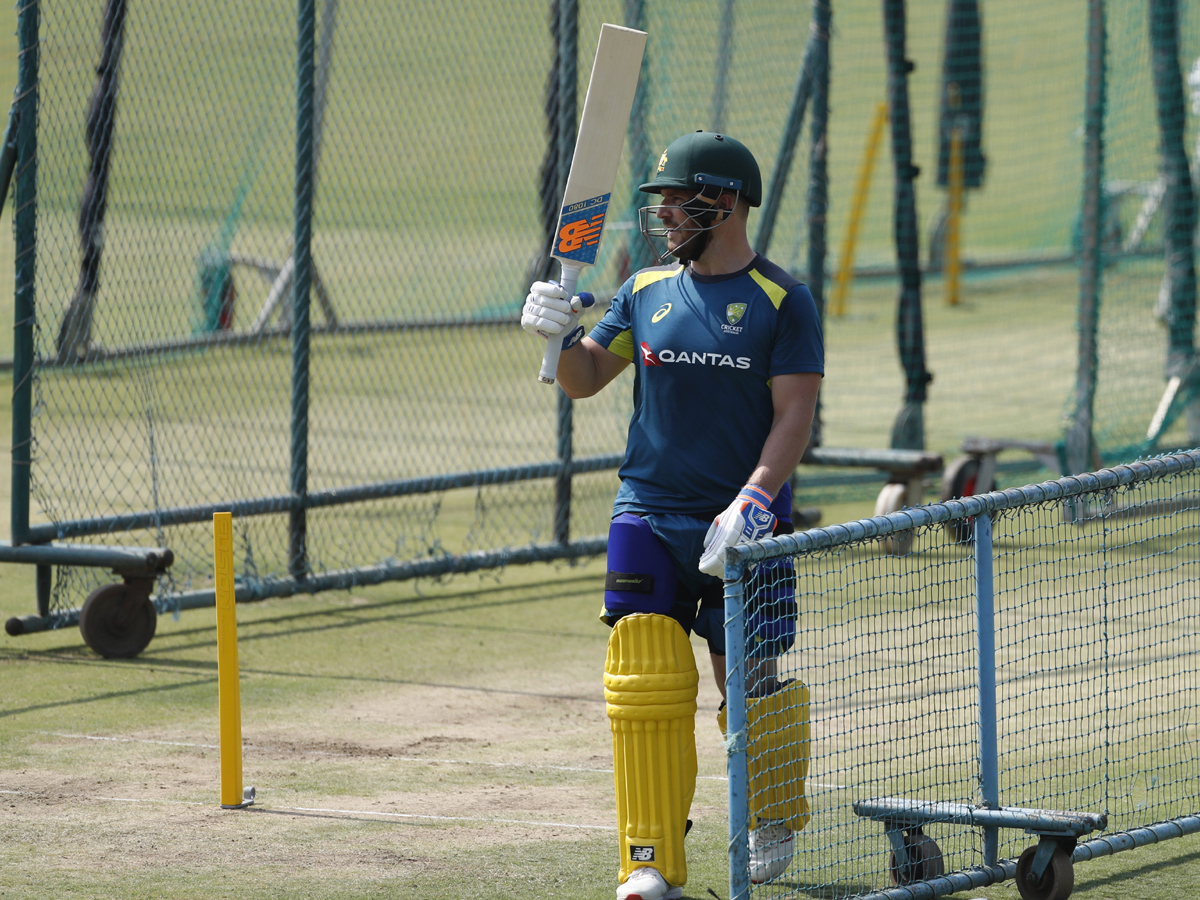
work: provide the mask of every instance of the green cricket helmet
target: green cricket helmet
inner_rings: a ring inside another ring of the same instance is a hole
[[[752,153],[739,141],[726,135],[709,132],[700,131],[679,137],[669,145],[660,158],[655,175],[647,182],[638,186],[641,191],[649,193],[661,193],[663,189],[672,188],[702,192],[706,187],[735,190],[753,207],[759,206],[762,198],[762,183],[759,167]]]

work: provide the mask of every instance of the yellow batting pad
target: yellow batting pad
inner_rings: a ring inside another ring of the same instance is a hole
[[[614,766],[621,862],[619,881],[624,882],[635,868],[650,866],[657,869],[671,886],[682,886],[687,880],[684,837],[696,781],[695,712],[699,677],[691,645],[682,627],[672,618],[655,614],[634,614],[619,619],[610,635],[604,680],[607,711],[613,735]]]
[[[750,828],[758,827],[764,820],[785,823],[795,832],[803,829],[810,819],[809,805],[803,791],[809,762],[809,690],[804,684],[794,681],[768,696],[747,699]]]

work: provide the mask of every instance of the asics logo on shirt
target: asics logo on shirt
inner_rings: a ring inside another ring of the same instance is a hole
[[[668,302],[665,304],[653,314],[651,321],[653,323],[657,323],[667,316],[670,312],[672,308],[672,304]]]
[[[752,361],[749,357],[733,357],[729,355],[713,352],[664,349],[656,352],[645,342],[640,343],[644,366],[658,366],[674,363],[683,363],[697,365],[722,366],[740,369],[749,369]]]

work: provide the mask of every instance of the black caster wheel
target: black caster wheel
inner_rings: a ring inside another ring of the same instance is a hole
[[[961,456],[953,461],[943,472],[940,502],[993,491],[997,488],[994,478],[989,486],[982,486],[977,483],[979,468],[979,460],[972,456]],[[973,519],[958,519],[944,524],[953,542],[964,544],[972,542],[974,538]]]
[[[103,586],[92,592],[82,606],[79,618],[79,627],[85,643],[104,658],[132,658],[138,656],[149,644],[155,633],[157,621],[157,612],[149,598],[149,592],[137,590],[125,583],[116,583]]]
[[[1023,900],[1066,900],[1073,891],[1074,883],[1073,861],[1070,854],[1061,847],[1056,847],[1050,861],[1040,879],[1034,882],[1031,871],[1034,857],[1037,851],[1037,844],[1026,849],[1018,860],[1015,877],[1017,888]]]
[[[908,861],[904,866],[898,866],[894,851],[889,858],[889,875],[891,883],[896,886],[901,886],[938,877],[944,874],[944,863],[941,851],[936,842],[919,829],[904,833],[904,840]]]
[[[875,507],[875,515],[880,516],[900,511],[906,507],[907,486],[902,483],[890,483],[885,485],[878,496]],[[881,545],[886,553],[893,556],[907,556],[913,548],[914,537],[912,530],[893,533],[880,538]]]

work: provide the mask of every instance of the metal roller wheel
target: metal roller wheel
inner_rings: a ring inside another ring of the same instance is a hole
[[[894,851],[889,857],[889,876],[892,884],[898,886],[906,885],[935,878],[944,874],[944,861],[940,849],[934,840],[920,830],[905,832],[904,839],[908,862],[905,866],[898,866]]]
[[[135,590],[125,583],[104,585],[91,593],[82,606],[79,618],[79,627],[85,643],[104,658],[132,658],[138,656],[149,644],[156,631],[157,613],[146,592]]]
[[[899,483],[888,483],[881,491],[875,504],[875,516],[886,515],[905,509],[906,503],[907,485]],[[881,538],[880,543],[886,553],[895,556],[906,556],[912,551],[914,537],[912,531],[903,531],[890,534]]]
[[[959,456],[943,472],[940,498],[941,502],[996,490],[994,478],[990,485],[982,489],[977,483],[980,464],[978,458],[971,456]],[[970,543],[974,539],[973,518],[955,520],[945,523],[945,528],[953,541],[960,544]]]
[[[1037,844],[1026,849],[1018,860],[1015,877],[1017,888],[1023,900],[1066,900],[1073,891],[1074,881],[1073,862],[1071,856],[1060,846],[1056,848],[1040,880],[1034,881],[1031,872],[1034,857],[1037,851]]]

